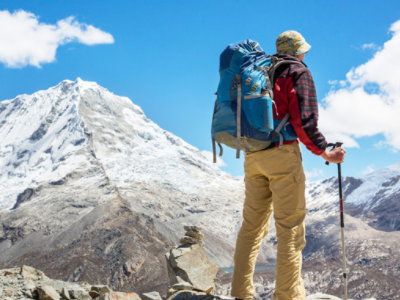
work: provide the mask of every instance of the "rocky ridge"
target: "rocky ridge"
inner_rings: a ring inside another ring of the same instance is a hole
[[[41,300],[69,300],[71,299],[82,300],[158,300],[166,299],[171,300],[235,300],[229,296],[215,295],[215,283],[218,267],[209,260],[205,252],[203,245],[191,240],[185,242],[179,246],[171,248],[166,255],[166,259],[171,287],[167,294],[161,297],[159,293],[154,291],[142,293],[141,296],[133,292],[127,293],[112,291],[107,285],[92,285],[87,282],[76,282],[74,283],[51,279],[42,272],[34,268],[28,266],[16,267],[4,270],[0,270],[0,296],[2,300],[28,300],[32,299]],[[305,299],[313,299],[317,300],[328,299],[334,300],[339,299],[333,296],[318,293],[309,296]],[[185,227],[187,237],[191,231],[199,233],[200,227],[196,226]],[[265,296],[261,297],[257,295],[256,299],[266,299]]]
[[[23,266],[0,270],[0,299],[5,300],[69,300],[73,299],[78,300],[163,300],[233,300],[235,299],[227,296],[213,294],[191,289],[190,287],[181,286],[180,290],[171,289],[167,295],[162,296],[157,292],[145,292],[140,295],[134,292],[126,293],[112,291],[107,285],[92,285],[86,282],[80,282],[74,283],[51,279],[42,272],[34,268],[27,266]],[[326,299],[336,300],[340,298],[325,294],[318,293],[309,296],[305,299],[321,300]]]
[[[106,286],[100,285],[91,285],[86,282],[73,283],[50,279],[42,272],[34,268],[27,266],[23,266],[4,270],[0,270],[0,296],[2,300],[27,300],[31,299],[50,300],[68,300],[72,299],[85,300],[97,299],[95,300],[109,300],[113,299],[126,300],[140,300],[141,298],[135,293],[127,293],[115,292]],[[162,300],[158,294],[158,298],[151,300]]]

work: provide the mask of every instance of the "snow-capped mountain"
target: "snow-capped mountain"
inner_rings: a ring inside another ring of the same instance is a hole
[[[95,159],[102,169],[110,184],[118,188],[119,192],[129,198],[134,209],[160,219],[162,222],[174,220],[176,214],[187,215],[204,211],[217,211],[229,219],[218,225],[222,218],[214,216],[207,220],[207,227],[215,223],[215,229],[224,227],[216,234],[227,237],[234,231],[239,215],[236,211],[243,196],[243,187],[241,183],[209,162],[198,150],[172,134],[162,129],[153,122],[146,118],[142,110],[127,98],[114,95],[96,84],[78,79],[74,82],[65,81],[53,88],[30,95],[23,95],[11,100],[0,102],[0,140],[2,140],[0,152],[0,166],[2,171],[0,175],[0,209],[5,210],[25,205],[16,198],[29,188],[34,190],[44,182],[62,183],[66,176],[77,169],[92,168],[90,160]],[[138,189],[143,193],[145,185],[156,185],[182,195],[181,199],[158,199],[156,205],[144,199],[130,199],[133,192],[136,198]],[[173,206],[176,201],[183,209],[177,211]],[[225,223],[231,223],[229,231]]]
[[[0,229],[0,265],[7,267],[14,262],[24,260],[27,264],[38,263],[45,257],[59,258],[60,252],[67,256],[72,254],[67,249],[85,237],[90,241],[96,236],[104,247],[102,255],[96,253],[96,259],[102,259],[108,253],[119,253],[119,239],[129,242],[140,239],[138,245],[126,247],[127,257],[123,260],[119,254],[110,258],[110,285],[124,289],[130,279],[147,276],[135,274],[132,270],[147,270],[149,278],[153,277],[151,265],[163,266],[163,257],[158,261],[145,258],[165,253],[169,244],[176,243],[184,233],[182,225],[193,224],[203,226],[206,238],[206,247],[211,259],[221,266],[231,266],[235,238],[241,219],[241,208],[244,195],[242,182],[223,172],[204,157],[199,150],[147,119],[142,110],[127,98],[117,96],[96,84],[78,79],[74,82],[66,80],[54,87],[31,95],[23,95],[0,103],[0,220],[3,225]],[[89,262],[83,263],[77,259],[73,269],[62,273],[75,278],[85,278]],[[136,232],[121,232],[121,224],[129,224],[136,220]],[[98,236],[99,229],[108,231],[111,227],[118,231],[113,237]],[[71,260],[65,257],[65,266],[70,265]],[[38,251],[42,253],[41,259],[34,255]],[[93,247],[90,243],[81,248]],[[116,258],[120,263],[111,263]],[[121,273],[117,277],[116,268]],[[143,244],[146,239],[152,241]]]
[[[50,89],[0,102],[0,254],[0,269],[25,264],[35,266],[53,277],[65,280],[85,280],[95,283],[105,282],[115,289],[140,292],[148,287],[160,291],[168,285],[163,255],[171,245],[176,244],[183,233],[182,225],[195,224],[203,227],[206,249],[211,260],[221,266],[231,266],[235,239],[240,225],[244,191],[243,182],[223,172],[204,157],[199,150],[147,119],[142,110],[126,97],[119,97],[96,84],[78,79],[73,82],[67,80]],[[357,179],[349,177],[343,179],[345,210],[357,218],[354,224],[364,224],[364,218],[377,229],[399,230],[400,163]],[[313,252],[320,252],[331,243],[337,243],[337,224],[331,222],[338,210],[338,185],[336,177],[307,184],[308,223],[306,257],[314,258]],[[257,263],[264,264],[274,257],[274,227],[271,221],[271,232],[262,246]]]
[[[344,207],[346,213],[351,215],[368,221],[372,227],[387,231],[396,230],[400,230],[400,162],[382,169],[377,170],[358,179],[351,177],[344,177],[342,180]],[[333,214],[337,214],[339,207],[338,182],[337,178],[331,178],[314,182],[308,184],[306,193],[309,212],[309,216],[324,218]]]
[[[2,169],[0,191],[0,209],[9,209],[15,205],[16,195],[22,192],[28,187],[37,187],[41,181],[59,181],[76,168],[89,166],[81,149],[90,149],[102,165],[109,179],[120,188],[125,188],[138,183],[155,183],[161,185],[168,185],[172,188],[185,194],[196,195],[204,188],[209,189],[220,185],[220,181],[232,184],[231,189],[237,189],[237,181],[207,161],[199,151],[179,138],[161,128],[145,117],[144,112],[127,98],[114,95],[96,84],[79,80],[75,82],[65,81],[53,88],[30,95],[24,95],[11,100],[0,102],[0,120],[1,158],[0,165]],[[213,204],[204,203],[205,206]]]

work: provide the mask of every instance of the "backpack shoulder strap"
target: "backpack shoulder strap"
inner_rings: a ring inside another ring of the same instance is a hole
[[[288,60],[281,59],[277,58],[279,57],[273,56],[271,58],[271,63],[269,68],[268,69],[268,74],[271,81],[273,84],[274,76],[276,69],[282,65],[297,64],[301,64],[301,62]]]
[[[280,66],[284,65],[297,64],[301,64],[301,62],[280,59],[276,56],[272,56],[271,59],[271,63],[269,68],[268,69],[268,75],[273,85],[274,76],[276,69]],[[283,136],[280,132],[282,128],[287,122],[290,116],[288,112],[283,119],[281,121],[274,131],[271,132],[271,141],[273,141],[278,135],[280,136],[279,147],[281,150],[283,143]]]

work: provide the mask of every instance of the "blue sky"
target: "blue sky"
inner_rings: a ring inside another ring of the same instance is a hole
[[[314,78],[321,107],[321,131],[331,138],[342,138],[348,145],[343,174],[358,177],[369,171],[399,162],[400,136],[393,127],[400,128],[398,121],[386,124],[386,120],[400,110],[400,93],[396,88],[399,74],[400,61],[394,53],[399,53],[400,25],[394,26],[400,19],[400,1],[249,1],[135,1],[34,1],[2,0],[0,4],[0,22],[6,20],[6,11],[13,15],[18,10],[30,12],[40,23],[55,26],[58,21],[76,31],[73,35],[47,41],[57,49],[55,55],[42,50],[34,35],[30,35],[32,57],[37,55],[39,60],[12,65],[19,56],[13,55],[21,49],[12,49],[4,39],[4,32],[15,37],[22,33],[16,29],[19,25],[0,26],[0,100],[11,99],[20,94],[29,94],[55,85],[65,79],[94,81],[118,95],[126,96],[143,109],[147,116],[163,128],[177,135],[201,150],[211,150],[210,126],[218,79],[219,54],[227,44],[248,38],[257,40],[268,54],[275,54],[274,41],[282,31],[295,30],[300,31],[312,47],[305,60]],[[336,175],[336,167],[324,165],[324,161],[303,148],[303,162],[310,181]],[[234,150],[227,150],[222,158],[227,165],[221,168],[235,176],[243,175],[243,161],[235,159]],[[92,25],[94,29],[88,33],[84,24]],[[76,23],[67,18],[73,16]]]

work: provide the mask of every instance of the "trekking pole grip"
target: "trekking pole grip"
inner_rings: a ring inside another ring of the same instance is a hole
[[[327,149],[328,147],[332,147],[331,151],[332,150],[337,147],[340,147],[344,144],[341,142],[337,142],[335,143],[330,143],[327,145]],[[329,165],[329,162],[327,161],[324,163],[327,165]]]

